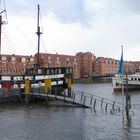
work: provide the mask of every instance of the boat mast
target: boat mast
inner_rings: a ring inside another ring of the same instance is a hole
[[[39,56],[40,52],[40,34],[41,36],[42,32],[40,32],[40,25],[39,20],[40,10],[39,3],[37,6],[38,10],[37,15],[37,32],[36,33],[38,37],[38,46],[37,59],[37,67],[40,67],[40,54]]]
[[[0,56],[1,54],[1,35],[2,23],[2,15],[0,15]]]
[[[3,24],[7,24],[8,23],[7,20],[7,15],[6,11],[5,0],[3,0],[3,4],[4,8],[0,13],[0,56],[1,54],[1,44],[2,40],[1,42],[2,38],[1,40],[2,34],[2,26]],[[6,17],[5,21],[2,21],[2,14],[5,13],[5,17]],[[1,6],[2,5],[2,1],[0,1]]]

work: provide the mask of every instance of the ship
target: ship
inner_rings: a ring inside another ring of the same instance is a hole
[[[120,63],[118,70],[118,73],[112,78],[112,82],[113,90],[114,92],[121,91],[123,92],[123,90],[126,90],[126,92],[129,90],[139,90],[140,88],[140,69],[137,69],[135,73],[131,74],[124,73],[124,68],[123,53],[123,46],[121,46],[122,50],[121,56]]]
[[[122,83],[124,86],[125,91],[127,87],[128,90],[140,90],[140,69],[139,69],[133,74],[128,74],[130,75],[124,74],[123,77],[121,77],[117,74],[116,73],[115,77],[112,78],[113,91],[115,92],[117,91],[121,91],[122,89]]]
[[[39,20],[40,10],[39,3],[37,6],[38,10],[37,17],[37,31],[36,33],[38,37],[38,46],[37,59],[37,63],[32,66],[34,67],[28,68],[26,69],[24,74],[20,75],[15,75],[17,74],[11,75],[0,75],[0,102],[13,101],[16,96],[16,99],[20,97],[19,96],[24,94],[25,92],[25,81],[28,80],[30,81],[30,86],[31,92],[33,92],[32,90],[34,89],[38,90],[43,89],[44,91],[45,81],[47,79],[48,79],[52,82],[50,84],[51,86],[51,90],[49,91],[52,95],[53,94],[57,91],[57,94],[61,94],[63,92],[67,89],[68,89],[68,83],[70,78],[70,82],[72,82],[73,74],[73,68],[71,67],[65,66],[67,67],[44,67],[40,66],[40,36],[42,33],[40,30]],[[0,14],[0,25],[2,25],[2,17]],[[68,90],[69,95],[70,97],[71,92],[72,91]],[[1,26],[0,28],[1,30]]]

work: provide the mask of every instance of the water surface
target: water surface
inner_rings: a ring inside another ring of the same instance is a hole
[[[47,105],[46,103],[41,103],[26,105],[22,103],[18,103],[0,104],[0,140],[139,140],[140,138],[140,91],[131,92],[132,103],[138,104],[133,108],[131,113],[129,119],[123,118],[122,113],[116,112],[112,112],[110,111],[106,112],[103,110],[99,109],[95,112],[93,110],[82,108],[67,107]],[[74,84],[72,89],[79,90],[103,97],[120,102],[121,102],[121,94],[117,94],[112,92],[112,88],[111,84]]]

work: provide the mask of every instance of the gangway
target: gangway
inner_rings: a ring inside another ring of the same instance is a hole
[[[30,92],[30,95],[31,97],[42,98],[49,100],[49,99],[60,100],[66,102],[67,102],[80,106],[93,109],[95,110],[99,108],[106,111],[107,113],[107,110],[118,111],[119,111],[119,112],[123,110],[121,110],[122,104],[112,100],[97,96],[89,93],[84,93],[86,92],[73,90],[71,92],[71,96],[67,95],[67,91],[66,90],[60,94],[58,95],[56,90],[54,94],[50,93],[46,94],[40,90],[40,92],[36,92],[33,90],[35,92]]]

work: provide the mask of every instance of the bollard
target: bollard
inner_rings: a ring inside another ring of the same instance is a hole
[[[25,94],[28,95],[29,95],[30,87],[30,82],[27,78],[25,81]]]
[[[46,79],[44,80],[45,86],[45,94],[49,94],[51,89],[51,79]]]

